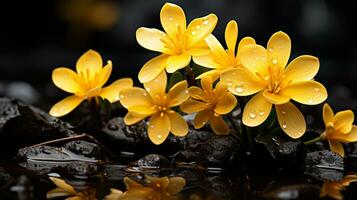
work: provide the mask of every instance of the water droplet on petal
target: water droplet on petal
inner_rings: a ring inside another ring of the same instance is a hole
[[[256,116],[255,112],[250,112],[249,115],[249,117],[253,119],[257,117]]]
[[[299,128],[298,133],[302,134],[304,132],[300,129]]]
[[[196,28],[197,30],[200,29],[200,25],[197,25]]]
[[[173,17],[169,17],[168,19],[169,21],[173,21]]]
[[[262,116],[266,113],[264,111],[260,111],[258,114],[261,116]]]
[[[124,95],[120,95],[119,97],[120,99],[124,99]]]
[[[269,75],[265,75],[267,76],[264,76],[264,79],[268,81],[270,79]]]
[[[142,94],[145,96],[147,96],[147,93],[145,92]]]
[[[284,129],[288,128],[287,127],[287,126],[284,122],[282,125],[283,130]]]
[[[217,117],[220,115],[216,113],[215,114],[214,112],[214,116]]]
[[[318,92],[319,90],[320,92],[320,88],[314,88],[314,91]]]
[[[159,134],[159,135],[156,136],[160,139],[161,137],[162,139],[162,135]]]
[[[271,48],[267,49],[271,52],[273,52],[273,48]]]
[[[315,101],[312,99],[308,99],[309,104],[310,103],[313,103]]]
[[[159,80],[157,79],[155,79],[155,82],[159,82]]]
[[[232,86],[234,84],[230,82],[229,82],[225,84],[229,85],[227,86]]]
[[[235,89],[236,92],[238,93],[242,93],[244,90],[243,85],[237,85]]]
[[[192,31],[192,33],[190,34],[195,35],[196,33],[196,31]]]
[[[150,125],[150,128],[154,128],[155,126],[154,125]]]
[[[146,89],[149,93],[151,89],[147,87]]]
[[[281,112],[284,116],[286,113],[286,111],[282,110]]]
[[[189,94],[189,90],[185,90],[185,93],[188,94]]]
[[[209,21],[208,20],[204,20],[203,25],[208,25]]]
[[[274,65],[278,63],[278,60],[275,58],[274,57],[271,61]]]

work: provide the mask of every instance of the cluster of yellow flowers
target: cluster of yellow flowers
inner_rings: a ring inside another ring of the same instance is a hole
[[[302,55],[289,62],[291,43],[289,36],[281,31],[273,34],[269,40],[266,48],[257,44],[253,38],[249,37],[242,38],[238,44],[238,24],[233,20],[228,23],[225,30],[225,41],[227,48],[226,50],[212,33],[218,21],[216,14],[212,14],[192,20],[187,26],[185,14],[181,7],[171,3],[167,3],[161,9],[160,18],[162,26],[165,32],[151,28],[139,28],[136,33],[137,42],[144,48],[162,53],[145,63],[138,75],[139,81],[144,84],[144,89],[134,86],[132,80],[127,78],[118,80],[106,88],[101,88],[108,79],[112,68],[111,61],[102,69],[103,62],[99,54],[92,50],[85,53],[77,62],[77,74],[67,68],[59,68],[53,71],[53,80],[56,86],[66,91],[75,94],[57,103],[51,110],[50,114],[56,116],[62,116],[70,112],[84,100],[99,96],[113,102],[118,100],[128,111],[124,119],[127,125],[134,124],[149,117],[148,130],[148,136],[153,143],[160,144],[164,142],[170,132],[177,136],[185,136],[188,132],[188,126],[185,120],[174,108],[179,106],[184,113],[195,113],[194,128],[201,128],[208,122],[215,133],[219,135],[229,134],[230,130],[222,116],[231,112],[237,104],[236,96],[253,96],[244,107],[242,120],[244,125],[254,127],[261,125],[269,116],[274,106],[280,126],[285,133],[292,138],[299,138],[306,132],[306,123],[302,114],[291,100],[307,105],[316,105],[325,101],[327,97],[327,92],[324,86],[313,79],[319,70],[319,58],[307,55]],[[333,117],[333,112],[325,105],[324,116],[327,130],[321,135],[321,139],[328,139],[331,149],[343,156],[343,148],[339,142],[352,142],[357,141],[357,130],[352,126],[354,114],[350,111]],[[200,87],[194,85],[188,88],[188,84],[185,80],[177,83],[166,92],[167,82],[167,73],[172,73],[186,67],[190,69],[189,64],[192,59],[195,64],[211,69],[197,77],[200,81]]]

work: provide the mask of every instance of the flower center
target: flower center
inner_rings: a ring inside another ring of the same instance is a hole
[[[161,95],[156,94],[154,97],[154,100],[156,104],[151,107],[151,109],[155,110],[156,112],[160,114],[160,117],[163,117],[164,116],[166,112],[170,111],[169,107],[167,105],[167,96],[166,94],[161,96]]]
[[[188,38],[184,31],[182,27],[178,25],[176,25],[177,27],[177,32],[173,34],[167,36],[160,39],[164,44],[164,46],[167,50],[168,51],[164,53],[175,55],[178,55],[183,53],[188,47]]]
[[[276,59],[273,59],[272,62],[273,65],[269,65],[268,70],[268,72],[264,75],[263,75],[258,72],[256,72],[256,74],[259,78],[265,82],[267,86],[267,90],[272,93],[277,94],[285,87],[282,83],[282,82],[285,77],[284,73],[284,69],[276,65],[277,63]]]
[[[90,93],[95,89],[98,89],[95,87],[97,87],[99,79],[99,73],[95,73],[92,79],[91,76],[90,71],[88,68],[84,71],[80,71],[79,74],[79,79],[74,80],[82,87],[83,92]]]

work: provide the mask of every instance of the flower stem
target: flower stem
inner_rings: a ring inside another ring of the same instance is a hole
[[[306,145],[310,145],[315,143],[316,142],[321,140],[321,138],[319,137],[315,137],[317,138],[312,139],[303,143]]]
[[[187,65],[185,69],[186,70],[186,74],[185,74],[187,82],[189,86],[193,86],[197,85],[195,83],[195,77],[192,71],[191,64],[189,65]]]

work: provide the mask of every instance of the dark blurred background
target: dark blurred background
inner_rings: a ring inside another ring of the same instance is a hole
[[[0,42],[0,95],[14,96],[20,98],[29,103],[39,105],[46,109],[55,102],[68,95],[53,86],[51,79],[51,71],[57,67],[64,66],[74,69],[76,61],[80,55],[89,49],[94,49],[101,53],[104,60],[112,59],[114,66],[111,81],[123,77],[133,77],[136,81],[138,72],[146,61],[157,54],[139,46],[135,39],[135,32],[137,28],[144,26],[162,29],[160,24],[159,13],[162,6],[166,1],[160,0],[124,0],[120,1],[108,0],[50,0],[45,1],[13,1],[9,4],[2,4],[0,8],[1,17]],[[327,87],[329,92],[329,102],[333,104],[335,109],[357,108],[355,78],[357,74],[357,41],[355,28],[357,19],[356,8],[353,1],[303,0],[272,0],[268,1],[260,0],[183,0],[179,1],[169,1],[179,5],[184,9],[188,20],[214,12],[220,18],[214,33],[223,43],[224,28],[229,20],[234,19],[239,23],[239,39],[245,36],[253,36],[258,43],[265,46],[270,36],[275,32],[281,30],[289,34],[292,40],[292,58],[302,54],[309,54],[319,57],[321,66],[317,79]]]

